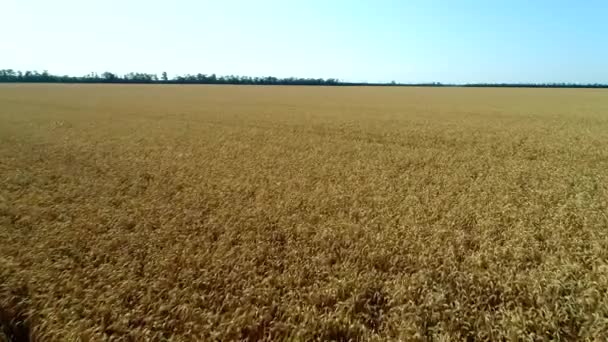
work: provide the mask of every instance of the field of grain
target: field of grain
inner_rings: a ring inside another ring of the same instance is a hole
[[[73,85],[0,85],[0,323],[13,339],[44,341],[108,340],[364,340],[557,339],[608,339],[608,91],[602,90],[425,88]]]

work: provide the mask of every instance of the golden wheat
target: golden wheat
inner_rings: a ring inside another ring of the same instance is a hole
[[[38,341],[104,340],[444,340],[608,339],[608,94],[605,90],[319,87],[68,85],[4,85],[0,87],[0,318],[6,334],[24,334]]]

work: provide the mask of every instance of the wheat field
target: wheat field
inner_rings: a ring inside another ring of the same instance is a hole
[[[286,341],[483,340],[608,340],[608,94],[607,90],[451,88],[76,85],[0,85],[0,321],[6,341],[175,341],[282,340]]]

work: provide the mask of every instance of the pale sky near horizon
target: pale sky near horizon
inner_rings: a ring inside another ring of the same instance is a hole
[[[473,82],[553,82],[608,83],[608,1],[519,0],[503,1],[464,0],[460,1],[420,0],[411,1],[383,0],[372,1],[318,0],[197,1],[193,0],[158,1],[150,0],[2,0],[0,26],[0,67],[21,70],[47,70],[54,74],[83,75],[92,72],[112,71],[116,73],[139,72],[179,74],[196,73],[257,76],[338,78],[345,81],[466,83]]]

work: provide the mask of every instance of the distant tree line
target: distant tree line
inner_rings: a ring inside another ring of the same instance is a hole
[[[547,88],[608,88],[608,84],[545,83],[482,83],[460,84],[445,84],[437,82],[419,83],[397,83],[393,81],[388,83],[344,82],[334,78],[325,79],[321,78],[298,78],[294,77],[280,78],[270,76],[264,77],[237,76],[233,75],[225,76],[218,76],[214,74],[203,74],[199,73],[194,75],[188,74],[169,78],[165,71],[159,76],[155,74],[133,72],[122,75],[110,72],[105,72],[101,74],[93,73],[82,76],[56,75],[50,73],[46,70],[42,72],[34,71],[16,71],[12,69],[0,69],[0,83],[18,82],[31,83],[97,83],[150,84],[212,84],[255,85],[314,85],[337,86],[413,86],[436,87],[452,87],[456,86],[473,87],[504,87]]]
[[[319,78],[279,78],[270,76],[264,77],[234,76],[236,75],[222,76],[202,74],[191,75],[189,74],[168,78],[167,73],[163,72],[159,78],[157,74],[141,73],[135,73],[133,72],[121,75],[110,72],[105,72],[101,74],[93,73],[82,76],[54,75],[45,70],[41,73],[37,71],[28,71],[24,72],[11,69],[0,69],[0,82],[31,82],[54,83],[131,83],[146,84],[150,83],[167,84],[234,84],[257,85],[336,85],[340,84],[339,80],[331,78],[327,79]]]

